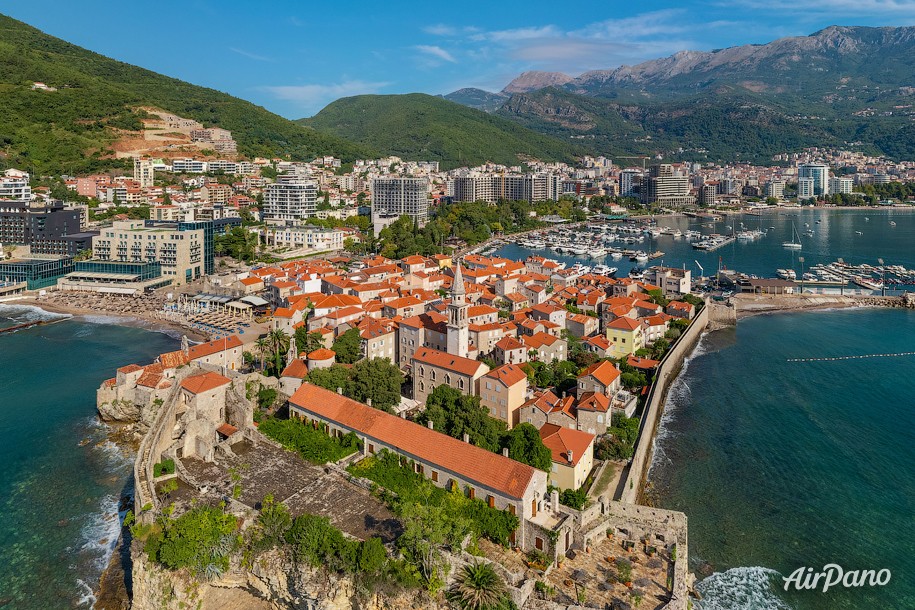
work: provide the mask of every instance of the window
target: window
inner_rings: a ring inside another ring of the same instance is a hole
[[[535,546],[537,550],[542,551],[543,551],[544,545],[543,539],[539,537],[535,537]]]
[[[373,444],[369,444],[368,447],[370,453],[374,454],[375,452],[375,447]]]
[[[490,495],[488,495],[487,499],[487,503],[490,508],[494,508],[495,506],[495,500],[494,496]]]
[[[462,391],[463,390],[465,386],[464,380],[462,377],[459,381],[459,387]]]
[[[475,490],[473,487],[469,487],[468,492],[468,496],[470,499],[474,499],[475,497]]]
[[[433,471],[435,470],[431,471],[431,480],[434,482],[438,482],[438,475],[437,471]]]

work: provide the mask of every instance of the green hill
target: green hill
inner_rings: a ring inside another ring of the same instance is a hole
[[[510,120],[440,98],[423,94],[400,95],[364,95],[340,99],[330,104],[313,117],[298,121],[319,131],[337,135],[388,154],[415,160],[438,160],[444,169],[482,163],[488,161],[505,164],[517,164],[522,157],[530,157],[546,160],[570,161],[582,151],[578,145],[532,131]]]
[[[289,154],[302,160],[318,154],[331,154],[347,160],[373,154],[370,150],[331,135],[317,133],[253,104],[218,91],[194,85],[105,57],[48,35],[19,21],[0,14],[0,163],[38,173],[68,172],[77,173],[100,169],[117,163],[105,157],[107,148],[116,137],[116,129],[139,129],[141,125],[134,107],[153,106],[203,123],[232,130],[241,154],[251,156],[272,156]],[[36,80],[58,89],[53,92],[31,90]]]

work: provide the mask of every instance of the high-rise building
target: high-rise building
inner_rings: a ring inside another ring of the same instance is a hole
[[[28,245],[32,254],[61,255],[76,255],[80,250],[87,249],[90,236],[82,232],[86,226],[87,206],[69,206],[59,201],[52,201],[44,203],[32,203],[20,200],[0,200],[0,244],[9,245]]]
[[[829,179],[829,194],[848,194],[852,193],[853,186],[853,182],[852,178],[836,177]]]
[[[545,173],[538,174],[480,174],[455,177],[451,186],[451,192],[455,201],[486,201],[492,203],[502,200],[522,200],[527,201],[558,200],[561,193],[561,176]]]
[[[277,221],[296,221],[314,216],[317,208],[317,184],[313,181],[300,176],[289,174],[284,174],[277,177],[277,182],[267,186],[266,190],[264,215],[266,219]]]
[[[828,193],[829,165],[814,163],[798,164],[798,175],[799,179],[807,178],[813,180],[813,196],[824,195]]]
[[[378,178],[371,181],[372,216],[374,221],[377,217],[398,217],[406,215],[412,217],[421,227],[428,218],[429,192],[429,180],[425,178],[401,177]]]
[[[814,178],[806,177],[800,177],[798,180],[798,200],[811,199],[816,197],[816,182]]]
[[[705,206],[712,206],[716,204],[717,186],[714,184],[704,184],[699,189],[699,204]]]
[[[643,181],[641,191],[641,200],[644,205],[656,203],[662,206],[679,207],[695,203],[695,198],[690,194],[689,181],[688,177],[674,175],[672,166],[668,164],[652,165],[649,169],[649,176]]]
[[[642,181],[643,172],[636,169],[625,169],[620,172],[620,195],[626,197],[637,197],[639,194],[638,189]]]
[[[154,182],[154,165],[152,160],[139,157],[135,157],[134,162],[133,179],[139,182],[141,188],[153,187]]]
[[[765,189],[765,193],[766,197],[772,197],[780,200],[784,197],[785,181],[773,180],[766,184]]]

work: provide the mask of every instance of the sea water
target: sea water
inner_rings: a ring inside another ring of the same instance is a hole
[[[15,609],[89,607],[94,601],[93,591],[116,543],[119,531],[118,501],[132,484],[132,458],[106,439],[106,427],[96,418],[95,391],[103,380],[114,376],[116,368],[131,363],[148,364],[160,353],[178,348],[177,338],[149,330],[111,324],[112,320],[74,318],[0,335],[0,539],[0,607]],[[0,303],[0,329],[36,319],[68,318],[33,308]]]
[[[887,356],[863,359],[788,363],[789,359],[911,352],[915,343],[915,310],[860,309],[763,315],[740,320],[736,329],[708,333],[671,388],[656,444],[657,449],[649,477],[657,505],[686,512],[689,519],[690,563],[694,570],[714,573],[698,582],[702,610],[772,609],[829,610],[872,608],[909,610],[915,607],[915,361],[915,356]],[[785,592],[783,578],[802,566],[818,571],[831,562],[847,570],[890,570],[893,576],[887,586]]]

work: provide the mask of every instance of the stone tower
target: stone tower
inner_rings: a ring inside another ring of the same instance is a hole
[[[456,268],[452,287],[450,292],[451,302],[448,307],[447,342],[447,353],[468,358],[469,346],[469,328],[468,311],[469,307],[466,302],[466,295],[461,268],[461,263],[459,258],[456,262]]]

